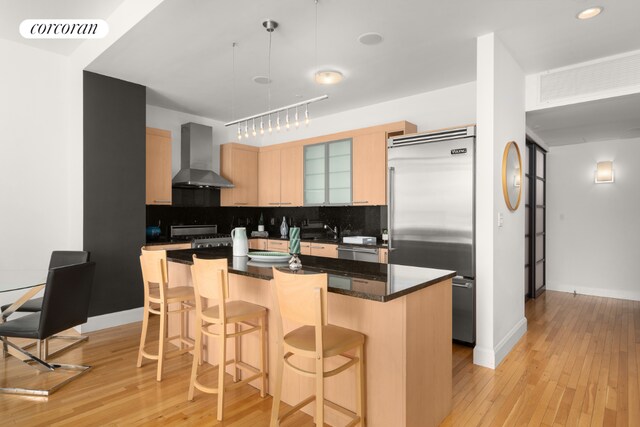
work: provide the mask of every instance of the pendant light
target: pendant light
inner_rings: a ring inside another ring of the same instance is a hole
[[[285,129],[290,130],[290,125],[289,110],[295,108],[294,122],[297,129],[299,126],[299,107],[305,106],[305,112],[304,116],[305,124],[309,125],[309,118],[308,105],[328,98],[328,95],[322,95],[276,109],[271,109],[271,56],[272,34],[279,25],[276,21],[269,19],[261,23],[269,34],[268,55],[267,86],[267,111],[257,114],[239,119],[235,119],[224,126],[238,125],[238,140],[242,139],[242,123],[244,123],[244,137],[248,139],[249,135],[248,122],[252,121],[252,135],[257,136],[255,120],[260,119],[259,127],[260,135],[264,135],[264,120],[267,119],[269,133],[273,132],[271,115],[275,114],[276,118],[275,129],[279,132],[281,128],[280,119],[280,114],[284,112],[285,118]],[[235,96],[235,48],[237,44],[233,42],[234,52],[233,60],[234,74],[234,98]],[[317,56],[317,0],[316,1],[316,58]]]

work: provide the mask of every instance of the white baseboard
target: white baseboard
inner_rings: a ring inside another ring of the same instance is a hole
[[[527,331],[527,320],[524,316],[509,332],[498,344],[495,348],[495,366],[497,367]]]
[[[80,332],[85,333],[108,328],[122,325],[130,323],[142,321],[144,311],[142,307],[98,316],[90,317],[86,323],[80,326]]]
[[[557,284],[547,283],[546,289],[548,290],[572,293],[575,291],[577,294],[594,296],[628,300],[640,301],[640,290],[636,291],[628,291],[612,289],[587,287],[564,284]]]
[[[527,319],[523,317],[498,344],[494,349],[477,346],[474,347],[473,358],[473,363],[477,365],[493,369],[497,367],[527,331]]]
[[[481,346],[476,345],[473,350],[473,362],[474,364],[492,369],[495,369],[495,354],[493,350],[489,348],[479,347]]]

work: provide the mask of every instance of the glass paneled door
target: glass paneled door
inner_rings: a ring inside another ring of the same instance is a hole
[[[326,193],[325,180],[326,182],[325,150],[326,152],[325,144],[318,144],[314,145],[309,145],[304,147],[304,205],[322,205],[325,201]]]
[[[352,205],[352,139],[341,140],[304,146],[304,205]]]
[[[527,159],[525,169],[526,174],[525,189],[525,297],[537,298],[546,289],[546,151],[530,139],[527,139]]]
[[[351,168],[352,164],[351,145],[351,140],[345,140],[328,143],[328,168],[329,172],[328,176],[329,180],[328,191],[328,204],[351,204],[352,200],[352,179]]]

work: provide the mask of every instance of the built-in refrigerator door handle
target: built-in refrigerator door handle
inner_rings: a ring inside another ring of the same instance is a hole
[[[469,283],[463,283],[465,284],[457,283],[452,283],[453,288],[454,287],[467,288],[467,289],[471,288],[471,284]]]
[[[388,225],[387,229],[388,237],[388,251],[395,250],[392,246],[392,230],[394,207],[394,183],[395,167],[388,167],[388,216]]]

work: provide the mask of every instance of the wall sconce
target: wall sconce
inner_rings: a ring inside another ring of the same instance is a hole
[[[613,163],[614,162],[610,161],[597,162],[597,169],[595,175],[595,183],[614,183],[614,178]]]

